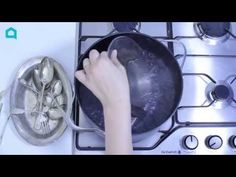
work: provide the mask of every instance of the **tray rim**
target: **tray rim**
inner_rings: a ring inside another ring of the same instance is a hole
[[[29,68],[37,64],[39,64],[44,57],[48,57],[53,61],[54,67],[55,67],[61,71],[59,72],[63,75],[63,79],[66,84],[66,92],[68,96],[67,100],[68,99],[72,98],[72,92],[73,94],[72,86],[68,77],[68,76],[65,71],[61,64],[54,58],[48,56],[44,56],[40,55],[42,56],[38,56],[30,58],[23,63],[19,68],[15,75],[12,85],[10,88],[10,98],[9,102],[10,112],[11,112],[12,108],[11,106],[14,101],[15,95],[15,89],[18,84],[17,83],[18,78],[20,78],[24,73],[24,72],[29,70]],[[27,142],[33,145],[40,146],[44,146],[52,143],[59,139],[64,133],[67,127],[68,127],[65,120],[63,121],[61,126],[56,133],[51,136],[44,139],[45,138],[37,138],[26,131],[18,122],[20,121],[17,115],[13,115],[12,118],[13,123],[15,128],[16,128],[18,134]],[[72,114],[72,108],[71,106],[67,106],[67,111],[71,112],[70,114]],[[66,101],[69,102],[71,101]]]

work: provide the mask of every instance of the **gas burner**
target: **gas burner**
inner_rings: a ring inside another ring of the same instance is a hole
[[[141,23],[137,22],[113,22],[114,29],[118,32],[125,32],[140,31],[141,25]]]
[[[194,27],[195,33],[196,33],[198,37],[207,42],[211,45],[215,45],[219,43],[221,43],[227,40],[230,36],[231,26],[230,22],[196,22],[198,23],[194,23]]]
[[[231,104],[232,100],[233,102],[232,98],[234,97],[233,91],[231,87],[227,82],[223,81],[219,81],[219,82],[215,84],[216,83],[210,83],[206,88],[206,95],[209,102],[213,102],[213,104],[212,104],[215,108],[220,109],[226,107]]]
[[[229,98],[230,94],[230,92],[227,86],[223,85],[216,85],[213,92],[212,91],[212,95],[215,99],[216,100],[227,100],[225,99]]]

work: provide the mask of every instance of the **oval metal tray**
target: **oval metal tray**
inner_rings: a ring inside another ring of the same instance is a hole
[[[62,135],[65,130],[67,126],[66,121],[62,118],[57,120],[53,120],[48,117],[48,124],[51,130],[45,134],[41,129],[34,129],[34,123],[37,116],[29,112],[25,112],[22,114],[16,115],[12,115],[12,119],[14,123],[15,127],[17,131],[20,135],[24,139],[29,143],[34,145],[41,146],[46,145],[55,141]],[[15,109],[13,108],[18,108],[26,110],[31,110],[35,106],[38,99],[37,95],[19,82],[19,79],[22,78],[26,80],[28,84],[34,86],[32,78],[33,70],[38,63],[39,65],[44,56],[42,57],[38,57],[30,59],[22,65],[17,73],[11,88],[10,99],[10,110]],[[72,96],[72,88],[69,80],[62,66],[57,62],[53,59],[50,59],[53,61],[54,69],[54,76],[53,80],[57,79],[61,80],[63,88],[62,94],[64,98],[65,102],[63,109],[67,112],[72,112],[71,107],[67,103],[71,102]]]

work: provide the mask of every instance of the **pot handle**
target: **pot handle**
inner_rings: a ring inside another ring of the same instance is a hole
[[[71,111],[69,111],[65,112],[59,105],[57,101],[53,96],[54,95],[50,95],[50,96],[56,104],[56,106],[63,115],[63,117],[69,127],[73,130],[79,132],[95,132],[103,136],[104,136],[104,131],[101,130],[97,128],[86,128],[75,125],[76,124],[72,121],[71,116]],[[73,94],[72,98],[70,103],[68,103],[68,110],[72,110],[72,107],[75,96],[75,94]]]
[[[164,40],[160,40],[160,42],[170,42],[180,44],[183,48],[184,52],[185,53],[181,55],[183,58],[183,60],[181,64],[180,65],[180,66],[182,70],[186,59],[187,51],[185,46],[184,43],[178,40],[174,39],[162,39]],[[179,59],[177,54],[176,59],[178,60]]]

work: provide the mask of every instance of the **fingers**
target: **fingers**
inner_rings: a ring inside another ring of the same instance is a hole
[[[100,54],[99,53],[97,50],[94,49],[90,51],[89,56],[90,62],[93,63],[97,60]]]
[[[86,75],[84,71],[85,70],[78,70],[77,72],[76,70],[75,76],[78,80],[86,86],[87,84],[87,80]]]
[[[102,53],[101,51],[100,58],[108,58],[108,53],[104,51]]]
[[[111,58],[117,58],[117,50],[113,50],[111,54]]]
[[[90,64],[90,62],[88,58],[85,58],[83,61],[83,67],[85,71],[87,70]]]
[[[113,50],[111,54],[111,59],[113,63],[117,66],[121,66],[121,64],[117,58],[117,50]]]

